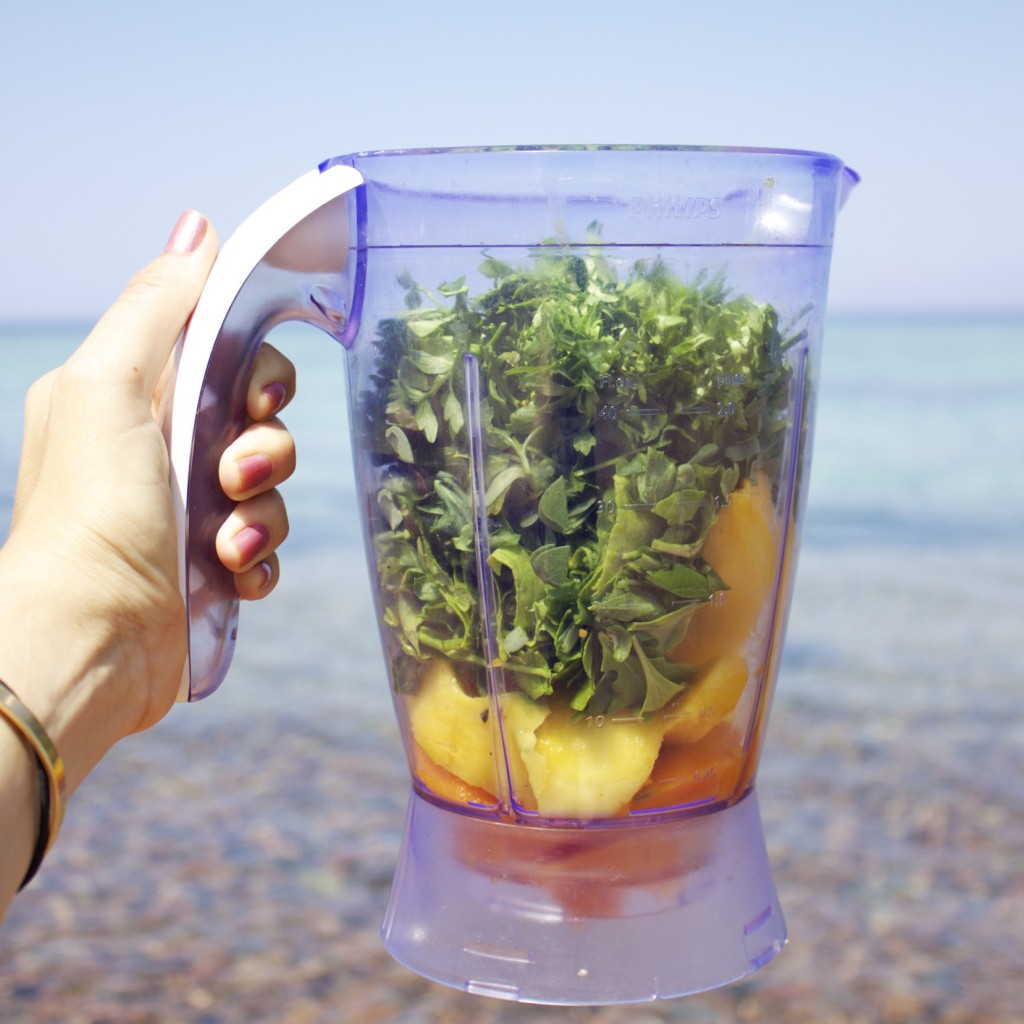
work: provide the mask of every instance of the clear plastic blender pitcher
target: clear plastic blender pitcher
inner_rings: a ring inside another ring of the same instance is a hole
[[[333,159],[271,201],[224,248],[182,350],[171,430],[172,459],[182,503],[182,580],[191,615],[190,665],[183,691],[195,699],[218,685],[230,658],[238,605],[211,547],[220,520],[216,460],[244,415],[244,373],[263,334],[285,318],[317,323],[346,347],[350,410],[367,553],[388,678],[413,782],[406,831],[384,929],[384,942],[397,959],[429,978],[480,993],[532,1002],[590,1004],[646,1000],[704,990],[744,976],[774,958],[786,937],[766,854],[754,782],[782,645],[805,493],[834,216],[857,177],[832,156],[806,152],[694,148],[566,147],[367,153]]]

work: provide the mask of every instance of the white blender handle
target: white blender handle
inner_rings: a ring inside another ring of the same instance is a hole
[[[171,460],[171,486],[177,520],[179,583],[187,611],[188,651],[178,700],[196,701],[212,693],[222,681],[231,661],[237,629],[239,601],[232,574],[221,565],[215,551],[215,534],[234,506],[221,491],[218,475],[219,457],[245,426],[247,382],[259,344],[272,328],[287,320],[305,320],[342,340],[349,310],[339,281],[350,254],[348,194],[364,181],[357,171],[344,165],[320,166],[272,197],[243,223],[221,249],[176,355],[176,377],[164,400],[162,414]]]

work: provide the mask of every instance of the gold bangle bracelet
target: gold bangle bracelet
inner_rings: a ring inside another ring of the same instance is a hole
[[[48,810],[47,821],[40,821],[40,828],[47,828],[47,835],[43,854],[49,851],[55,840],[64,816],[65,775],[63,762],[55,746],[41,724],[6,683],[0,680],[0,716],[7,719],[34,751],[48,781],[48,793],[41,803]]]

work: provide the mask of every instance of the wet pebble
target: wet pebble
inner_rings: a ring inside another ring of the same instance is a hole
[[[1024,1003],[1020,964],[1024,941],[1024,801],[971,767],[1009,769],[975,732],[929,739],[925,722],[906,710],[903,729],[878,730],[869,710],[779,697],[760,776],[761,805],[790,940],[780,957],[757,975],[716,992],[648,1006],[593,1008],[532,1007],[471,996],[422,980],[390,960],[378,934],[401,836],[407,787],[405,762],[387,712],[331,717],[324,709],[233,715],[176,713],[149,736],[132,738],[115,751],[74,799],[61,842],[36,883],[17,900],[0,934],[0,1006],[5,1024],[313,1024],[342,1021],[352,1024],[628,1024],[735,1021],[780,1024],[1019,1024]]]

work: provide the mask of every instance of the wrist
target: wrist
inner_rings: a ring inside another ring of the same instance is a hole
[[[133,708],[122,699],[125,688],[111,688],[111,681],[131,678],[127,655],[132,645],[110,619],[93,619],[81,613],[90,604],[59,565],[46,565],[47,557],[38,556],[25,565],[6,546],[0,554],[0,674],[31,711],[64,759],[68,796],[116,741],[133,730]]]
[[[40,808],[37,771],[34,753],[14,728],[0,718],[0,776],[4,781],[0,791],[0,819],[2,823],[4,840],[0,845],[0,917],[23,881],[31,861],[40,823]]]
[[[37,837],[30,862],[22,883],[21,889],[31,881],[55,841],[63,819],[65,788],[65,775],[62,759],[46,730],[30,710],[7,684],[0,680],[0,715],[19,735],[32,752],[37,777],[38,817]]]

